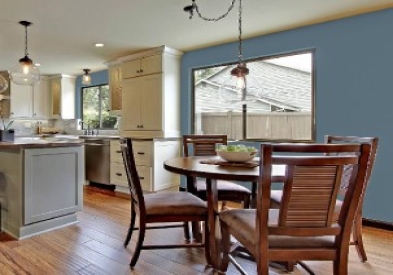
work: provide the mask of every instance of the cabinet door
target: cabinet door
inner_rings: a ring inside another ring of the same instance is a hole
[[[148,56],[141,59],[141,65],[140,74],[143,75],[148,75],[152,74],[161,73],[162,71],[162,55],[154,55],[152,56]]]
[[[60,117],[61,115],[61,80],[59,79],[52,79],[50,82],[50,116],[53,117]]]
[[[162,128],[163,115],[162,108],[162,74],[156,74],[154,75],[145,76],[139,78],[141,82],[139,88],[140,86],[141,108],[141,130],[161,130]]]
[[[108,71],[109,71],[109,78],[110,100],[110,110],[113,111],[120,111],[122,106],[121,107],[122,97],[122,87],[121,83],[122,79],[122,73],[121,66],[119,65],[115,65],[117,66],[110,67]]]
[[[123,80],[122,97],[122,119],[121,117],[122,130],[140,130],[141,123],[140,120],[141,115],[140,110],[145,107],[141,105],[141,98],[140,100],[141,92],[140,85],[141,83],[140,78],[132,78]]]
[[[122,69],[122,77],[125,78],[129,78],[136,77],[140,75],[140,69],[141,67],[140,63],[140,59],[134,59],[136,60],[132,60],[123,64]]]
[[[44,119],[48,118],[49,114],[48,110],[49,108],[49,83],[48,79],[44,78],[41,78],[40,82],[36,84],[33,88],[33,118]]]
[[[33,91],[31,86],[27,86],[17,85],[11,82],[10,99],[10,117],[13,118],[17,118],[21,117],[26,118],[31,118],[32,116],[32,95]]]

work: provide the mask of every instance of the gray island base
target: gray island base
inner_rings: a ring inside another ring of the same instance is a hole
[[[83,143],[77,142],[37,144],[13,144],[0,142],[0,196],[2,200],[2,230],[18,239],[22,239],[78,222],[76,212],[82,210],[83,202],[84,167],[84,150]]]

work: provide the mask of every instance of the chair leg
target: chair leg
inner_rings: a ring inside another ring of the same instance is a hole
[[[359,257],[362,262],[366,262],[367,261],[367,257],[364,246],[362,236],[362,218],[361,211],[359,211],[359,212],[356,216],[353,227],[352,232],[353,240],[356,247],[357,252]]]
[[[243,204],[244,209],[249,209],[250,207],[250,197],[251,196],[247,195],[244,197]]]
[[[193,239],[197,242],[202,242],[202,238],[200,230],[200,223],[198,222],[193,222],[191,223],[192,229]]]
[[[129,243],[132,236],[132,234],[134,229],[136,217],[136,212],[133,210],[131,210],[131,220],[130,224],[126,238],[124,242],[124,247],[127,247]]]
[[[204,241],[205,257],[207,264],[211,266],[212,265],[212,261],[210,251],[210,246],[209,229],[208,223],[206,220],[204,223]]]
[[[221,273],[225,273],[227,271],[229,263],[230,242],[230,235],[228,225],[223,222],[220,221],[220,223],[222,239],[221,238],[222,244],[221,248],[222,250],[222,256],[220,270]]]
[[[185,240],[188,242],[190,241],[190,237],[189,224],[188,222],[184,222],[183,226],[184,230],[184,231]]]
[[[139,257],[143,243],[145,235],[146,226],[144,222],[143,224],[141,221],[140,225],[138,239],[136,245],[135,250],[132,257],[130,264],[131,267],[134,267]]]

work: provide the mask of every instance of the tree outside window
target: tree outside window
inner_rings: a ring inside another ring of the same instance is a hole
[[[117,117],[109,113],[110,96],[109,89],[109,85],[101,85],[97,86],[86,87],[82,88],[82,119],[85,123],[83,125],[83,129],[87,129],[89,124],[90,129],[117,129]]]

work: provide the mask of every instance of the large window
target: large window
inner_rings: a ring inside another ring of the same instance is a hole
[[[246,78],[246,88],[240,94],[235,84],[231,83],[230,71],[238,64],[227,64],[219,66],[199,68],[193,70],[193,88],[194,94],[193,107],[194,111],[193,122],[193,133],[198,134],[227,134],[229,139],[238,140],[306,141],[315,141],[314,108],[314,87],[313,50],[285,55],[275,56],[246,62],[249,73]]]
[[[109,111],[109,85],[100,85],[96,86],[82,88],[82,111],[83,129],[91,128],[89,129],[117,129],[117,117],[110,114]]]

